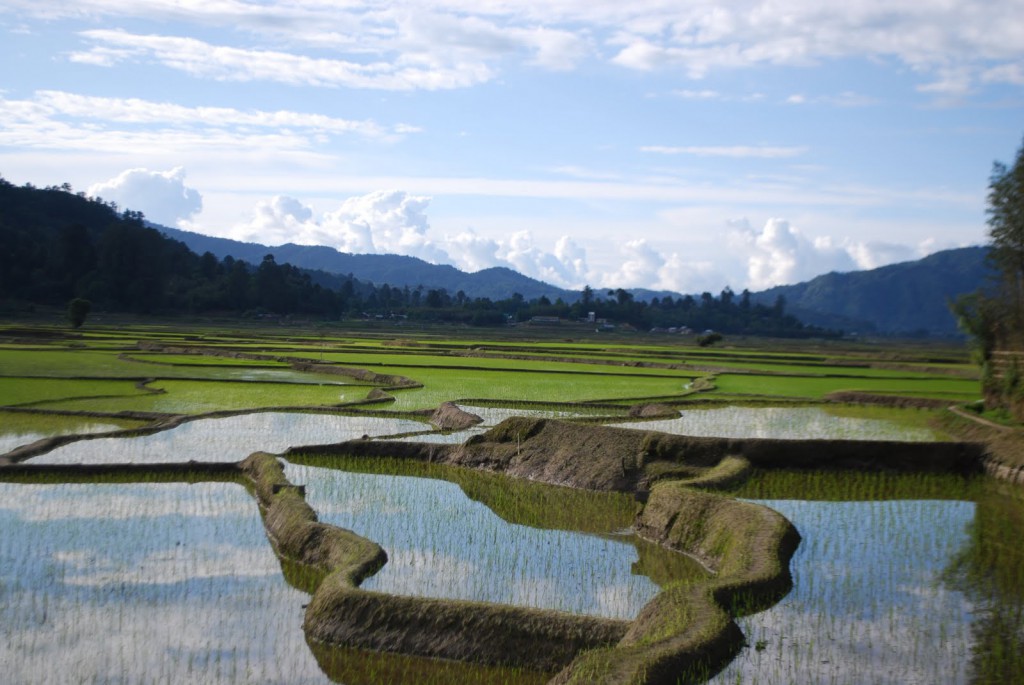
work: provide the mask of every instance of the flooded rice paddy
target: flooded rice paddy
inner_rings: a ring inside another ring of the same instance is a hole
[[[178,683],[328,683],[307,646],[300,626],[308,596],[285,583],[277,560],[267,541],[256,503],[241,485],[225,483],[157,484],[28,485],[0,483],[0,656],[4,682],[16,684],[173,682]]]
[[[818,407],[753,407],[732,406],[706,409],[684,409],[678,418],[660,420],[623,422],[613,425],[684,435],[730,438],[757,438],[803,440],[812,439],[850,439],[854,440],[933,441],[939,438],[933,430],[923,426],[907,425],[898,421],[840,414]],[[886,410],[893,416],[907,415],[916,417],[918,410]]]
[[[7,682],[327,682],[300,629],[306,595],[288,585],[266,539],[255,502],[242,486],[224,483],[178,484],[0,485],[0,662],[9,668]],[[738,619],[749,644],[710,683],[926,683],[1011,682],[1023,673],[1020,654],[1024,639],[1024,582],[1020,551],[1007,550],[999,541],[1019,535],[992,522],[1024,520],[1019,496],[998,497],[959,485],[928,496],[900,494],[900,476],[887,476],[875,500],[851,492],[837,473],[835,484],[822,486],[822,475],[783,489],[740,490],[739,494],[782,512],[804,537],[792,561],[793,590],[767,611]],[[362,587],[388,593],[479,600],[629,619],[659,591],[656,582],[641,574],[643,554],[627,535],[549,530],[508,522],[454,483],[441,480],[287,464],[288,479],[307,486],[307,498],[322,521],[348,528],[383,545],[390,561]],[[132,438],[99,438],[66,445],[30,463],[136,463],[239,460],[256,450],[279,452],[292,445],[330,443],[366,436],[391,436],[430,430],[427,424],[406,419],[271,412],[189,422],[166,432]],[[905,425],[803,408],[687,410],[679,420],[627,424],[657,431],[661,423],[689,426],[670,431],[720,435],[724,425],[742,427],[740,437],[836,437],[932,440]],[[514,410],[465,406],[492,424]],[[449,434],[461,442],[469,433]]]
[[[341,442],[368,435],[372,437],[417,431],[430,430],[430,424],[411,420],[362,416],[268,412],[222,418],[191,421],[170,430],[135,438],[101,438],[68,444],[31,460],[33,464],[130,463],[240,461],[255,451],[282,452],[291,446]]]
[[[484,504],[470,500],[457,484],[417,477],[357,473],[289,464],[285,472],[292,483],[307,483],[307,499],[322,521],[346,528],[377,542],[386,550],[389,560],[382,570],[362,583],[364,588],[394,594],[494,602],[631,620],[660,589],[649,579],[632,571],[639,554],[627,535],[590,535],[560,530],[545,530],[506,522]]]
[[[7,425],[6,419],[11,415],[0,417],[0,455],[8,452],[20,446],[30,444],[41,439],[57,435],[66,435],[100,433],[122,429],[125,426],[96,419],[65,419],[58,425],[49,425],[46,430],[38,430]]]
[[[976,508],[972,502],[901,500],[870,502],[825,502],[786,500],[759,500],[792,520],[804,538],[791,562],[794,585],[790,594],[770,609],[738,621],[750,645],[712,682],[750,684],[843,683],[968,683],[975,606],[966,595],[942,582],[943,573],[969,541],[967,530]]]
[[[777,472],[758,477],[739,492],[757,492],[756,501],[785,515],[799,530],[803,539],[792,560],[793,590],[767,611],[737,619],[748,641],[741,654],[710,682],[767,685],[797,683],[1018,683],[1024,675],[1024,552],[1016,542],[1024,508],[1024,496],[1002,484],[983,479],[965,480],[956,477],[850,473],[808,474]]]

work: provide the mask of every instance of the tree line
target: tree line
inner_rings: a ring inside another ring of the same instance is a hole
[[[752,303],[748,290],[737,295],[728,287],[716,296],[709,293],[638,301],[625,289],[598,291],[586,286],[573,302],[543,297],[527,300],[516,292],[496,301],[439,288],[378,285],[347,275],[331,274],[277,262],[269,253],[257,265],[227,256],[220,260],[209,252],[199,255],[147,225],[141,213],[118,208],[116,204],[73,192],[69,185],[44,187],[16,186],[0,177],[0,301],[7,310],[33,305],[64,306],[71,300],[85,300],[94,310],[143,314],[227,314],[258,317],[296,316],[325,319],[362,318],[425,320],[482,326],[504,325],[540,317],[573,320],[602,319],[640,329],[679,327],[723,332],[784,336],[831,335],[830,331],[807,326],[786,312],[782,297],[772,306]]]

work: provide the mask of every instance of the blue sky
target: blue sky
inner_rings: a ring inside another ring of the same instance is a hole
[[[208,234],[267,243],[326,244],[345,251],[406,253],[472,271],[500,264],[565,287],[642,287],[691,292],[766,288],[834,270],[870,268],[951,247],[985,243],[985,194],[993,160],[1012,161],[1024,135],[1024,1],[852,0],[839,4],[808,0],[742,1],[438,0],[431,2],[196,0],[0,0],[0,173],[12,183],[61,184],[145,212],[150,220]]]

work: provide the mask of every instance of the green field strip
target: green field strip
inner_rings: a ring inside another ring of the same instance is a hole
[[[637,376],[615,376],[604,374],[554,374],[524,370],[469,370],[458,373],[447,370],[427,368],[416,370],[416,374],[406,374],[405,368],[383,368],[382,373],[403,373],[422,383],[424,388],[394,391],[396,410],[409,410],[436,407],[442,402],[468,398],[480,398],[498,402],[522,400],[553,403],[597,401],[610,398],[625,399],[636,397],[681,395],[686,392],[684,378],[669,378]]]
[[[906,379],[864,378],[826,378],[725,374],[720,374],[713,380],[718,392],[726,394],[821,398],[830,393],[841,391],[854,391],[874,393],[887,393],[900,396],[949,398],[967,401],[978,398],[980,391],[977,381],[942,378]]]
[[[0,377],[0,406],[36,406],[42,403],[70,400],[82,400],[83,398],[122,397],[129,403],[145,397],[151,393],[138,387],[134,380],[71,379],[8,377]]]

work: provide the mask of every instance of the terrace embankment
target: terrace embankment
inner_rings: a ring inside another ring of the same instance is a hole
[[[974,443],[922,443],[828,440],[809,441],[699,438],[562,421],[519,417],[510,419],[459,446],[365,440],[294,450],[306,458],[336,454],[419,459],[499,472],[510,476],[587,489],[643,492],[647,501],[634,521],[638,534],[663,546],[695,557],[716,574],[709,582],[668,582],[630,625],[617,643],[584,650],[554,678],[554,683],[675,683],[682,673],[712,672],[726,663],[740,647],[744,639],[732,616],[761,609],[778,600],[791,586],[788,563],[799,542],[799,534],[785,518],[769,509],[711,492],[745,478],[751,468],[846,469],[980,473],[984,447]],[[435,654],[418,641],[453,639],[460,643],[489,628],[473,620],[472,603],[440,602],[427,616],[416,613],[430,605],[419,599],[353,595],[351,587],[330,591],[330,603],[316,599],[316,623],[307,619],[307,628],[328,642]],[[423,633],[413,636],[387,631],[388,616],[394,614]],[[459,658],[496,658],[483,653],[448,651]],[[501,619],[530,622],[533,616],[512,613]],[[465,606],[466,616],[457,620],[451,612]],[[365,636],[357,637],[357,627],[374,626]]]
[[[566,665],[581,651],[618,642],[629,628],[629,622],[478,602],[403,597],[360,590],[358,584],[386,562],[386,554],[378,545],[349,531],[319,523],[300,490],[287,481],[280,463],[271,455],[257,452],[242,463],[243,469],[253,481],[269,537],[279,555],[304,568],[316,577],[304,624],[307,637],[314,642],[415,655],[494,664],[519,666],[542,671],[554,671]]]
[[[941,427],[950,433],[965,439],[984,443],[986,451],[983,466],[986,473],[1001,480],[1024,486],[1024,430],[994,423],[961,408],[955,407],[941,417]]]
[[[667,547],[696,557],[717,574],[710,580],[702,583],[669,583],[639,614],[622,640],[613,648],[584,652],[555,678],[553,683],[676,683],[688,676],[713,673],[728,661],[742,645],[744,637],[731,617],[760,610],[774,603],[790,589],[789,561],[801,538],[791,523],[779,514],[764,507],[717,494],[695,490],[680,481],[657,483],[636,521],[637,534]]]
[[[759,468],[875,470],[980,473],[986,448],[978,442],[938,442],[924,443],[889,441],[743,439],[681,436],[649,431],[601,426],[556,420],[513,417],[459,445],[360,440],[322,446],[305,447],[295,450],[306,456],[338,454],[419,459],[499,472],[515,477],[592,490],[633,491],[646,490],[659,480],[699,478],[729,457],[739,457]]]

